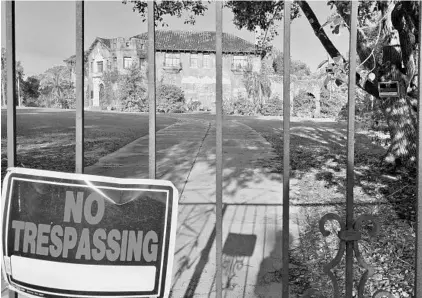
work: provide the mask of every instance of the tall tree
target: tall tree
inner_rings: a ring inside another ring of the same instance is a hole
[[[29,76],[31,77],[27,77],[27,79],[22,82],[21,86],[21,90],[22,100],[25,105],[27,105],[30,101],[37,100],[39,96],[39,89],[40,83],[39,79],[35,76]]]
[[[381,109],[389,127],[391,143],[385,161],[395,166],[415,163],[416,157],[416,111],[418,88],[415,83],[417,59],[416,50],[419,43],[418,37],[419,1],[366,1],[359,1],[357,37],[357,50],[359,65],[356,74],[356,85],[374,97]],[[277,32],[277,22],[283,18],[284,1],[227,1],[224,5],[234,13],[233,23],[240,29],[245,28],[250,31],[255,31],[258,27],[263,33],[261,46],[264,53],[268,50],[270,41]],[[292,20],[300,16],[302,11],[318,39],[327,52],[343,70],[338,72],[335,79],[337,84],[346,84],[348,63],[327,35],[323,27],[307,1],[295,1],[292,6],[291,15]],[[161,22],[166,14],[180,16],[182,11],[188,11],[188,21],[193,22],[195,16],[203,14],[208,7],[203,1],[162,1],[155,4],[155,10],[156,22]],[[327,1],[327,4],[335,11],[328,23],[332,26],[333,33],[338,33],[343,27],[350,31],[350,1]],[[380,99],[378,89],[378,82],[392,80],[398,81],[400,85],[399,96]],[[145,18],[147,4],[143,1],[129,1],[140,14]]]
[[[50,98],[51,101],[57,106],[64,108],[68,106],[67,97],[71,96],[74,90],[73,84],[71,80],[71,74],[69,69],[65,66],[54,66],[46,71],[41,75],[40,82],[40,92]]]
[[[4,107],[7,103],[7,96],[6,92],[7,88],[7,74],[6,59],[7,61],[6,53],[6,49],[2,47],[1,50],[1,74],[2,82],[1,86],[2,92],[2,104]],[[17,86],[16,103],[14,104],[18,104],[21,105],[21,97],[20,86],[22,82],[24,79],[24,69],[21,62],[17,60],[16,65],[16,80]]]

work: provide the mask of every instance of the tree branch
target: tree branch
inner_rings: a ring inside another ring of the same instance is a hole
[[[308,20],[316,36],[320,41],[329,55],[333,58],[337,57],[341,57],[345,61],[345,59],[331,41],[325,32],[312,9],[306,1],[296,1],[301,8],[304,14]],[[359,85],[358,81],[359,82],[361,78],[360,74],[356,72],[356,80],[357,86],[361,88],[368,93],[373,96],[378,98],[379,95],[377,86],[373,83],[368,81],[365,82],[364,86]]]

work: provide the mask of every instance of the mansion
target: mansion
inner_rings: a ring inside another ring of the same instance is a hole
[[[215,32],[204,32],[156,30],[156,81],[179,86],[184,92],[187,103],[193,100],[200,101],[204,109],[214,110],[215,106],[216,59],[215,50]],[[148,33],[143,33],[129,38],[118,37],[109,39],[97,37],[85,53],[86,72],[85,89],[87,96],[86,105],[92,109],[99,109],[101,105],[104,83],[102,79],[105,72],[113,70],[123,73],[135,63],[146,72],[147,63]],[[223,98],[229,98],[246,92],[243,80],[243,75],[246,70],[260,71],[261,66],[261,58],[254,44],[231,34],[223,33]],[[63,61],[72,69],[72,78],[75,79],[75,55]]]

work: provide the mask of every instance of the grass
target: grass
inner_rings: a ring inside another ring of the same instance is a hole
[[[74,112],[53,112],[46,110],[32,110],[28,112],[19,110],[17,120],[17,160],[16,165],[20,167],[67,172],[75,172],[75,141]],[[148,134],[148,116],[141,114],[96,113],[86,112],[84,136],[84,158],[85,166],[93,165],[102,157],[113,152],[138,138]],[[7,168],[7,157],[6,118],[2,112],[1,167],[1,176],[2,182]],[[157,130],[162,129],[178,120],[165,116],[157,116]]]
[[[323,272],[324,265],[328,263],[334,258],[339,246],[338,231],[340,227],[338,223],[331,221],[324,226],[332,231],[331,236],[323,237],[319,229],[319,221],[322,216],[330,212],[338,214],[344,221],[345,217],[346,172],[347,157],[346,150],[346,126],[329,122],[315,124],[291,123],[291,173],[292,179],[290,196],[292,204],[300,207],[300,245],[290,253],[291,262],[299,266],[291,271],[290,284],[293,293],[303,294],[306,289],[313,287],[321,290],[325,297],[334,297],[330,279]],[[415,241],[416,189],[414,175],[407,173],[388,175],[380,160],[385,152],[385,148],[376,144],[368,131],[356,132],[355,155],[354,219],[363,214],[373,214],[379,223],[380,230],[377,236],[370,238],[368,232],[373,225],[369,221],[365,226],[359,246],[364,261],[374,269],[374,275],[366,282],[365,297],[370,297],[378,290],[386,290],[398,297],[412,297],[413,292],[415,265]],[[243,122],[256,130],[271,143],[278,157],[266,165],[276,172],[282,173],[283,135],[281,122],[265,121],[261,122],[245,120]],[[345,258],[332,270],[340,285],[340,294],[344,287]],[[354,279],[356,288],[365,270],[358,266],[355,258]]]

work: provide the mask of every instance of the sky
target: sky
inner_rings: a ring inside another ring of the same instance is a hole
[[[75,1],[17,1],[15,6],[16,12],[16,58],[22,62],[26,76],[35,75],[43,72],[52,66],[64,64],[63,60],[69,57],[75,53]],[[129,37],[147,31],[147,25],[137,12],[133,12],[131,4],[124,4],[120,1],[85,1],[85,49],[89,47],[96,37],[112,38],[117,37]],[[318,64],[327,58],[327,54],[314,33],[306,17],[302,16],[291,23],[291,55],[293,59],[302,61],[310,65],[311,71],[315,71]],[[202,31],[215,31],[215,3],[210,3],[204,16],[197,16],[195,25],[189,25],[183,24],[184,18],[166,17],[165,22],[169,25],[163,29]],[[246,30],[238,30],[233,23],[233,15],[230,10],[224,9],[223,14],[223,32],[234,34],[253,43],[255,38],[254,33]],[[325,22],[331,12],[325,1],[308,1],[321,23]],[[342,54],[346,55],[348,48],[348,33],[344,30],[341,35],[331,35],[329,28],[326,28],[326,32]],[[5,3],[1,0],[1,45],[5,47]],[[282,49],[283,26],[280,22],[278,37],[272,42],[276,48]],[[159,26],[157,30],[164,27]]]

